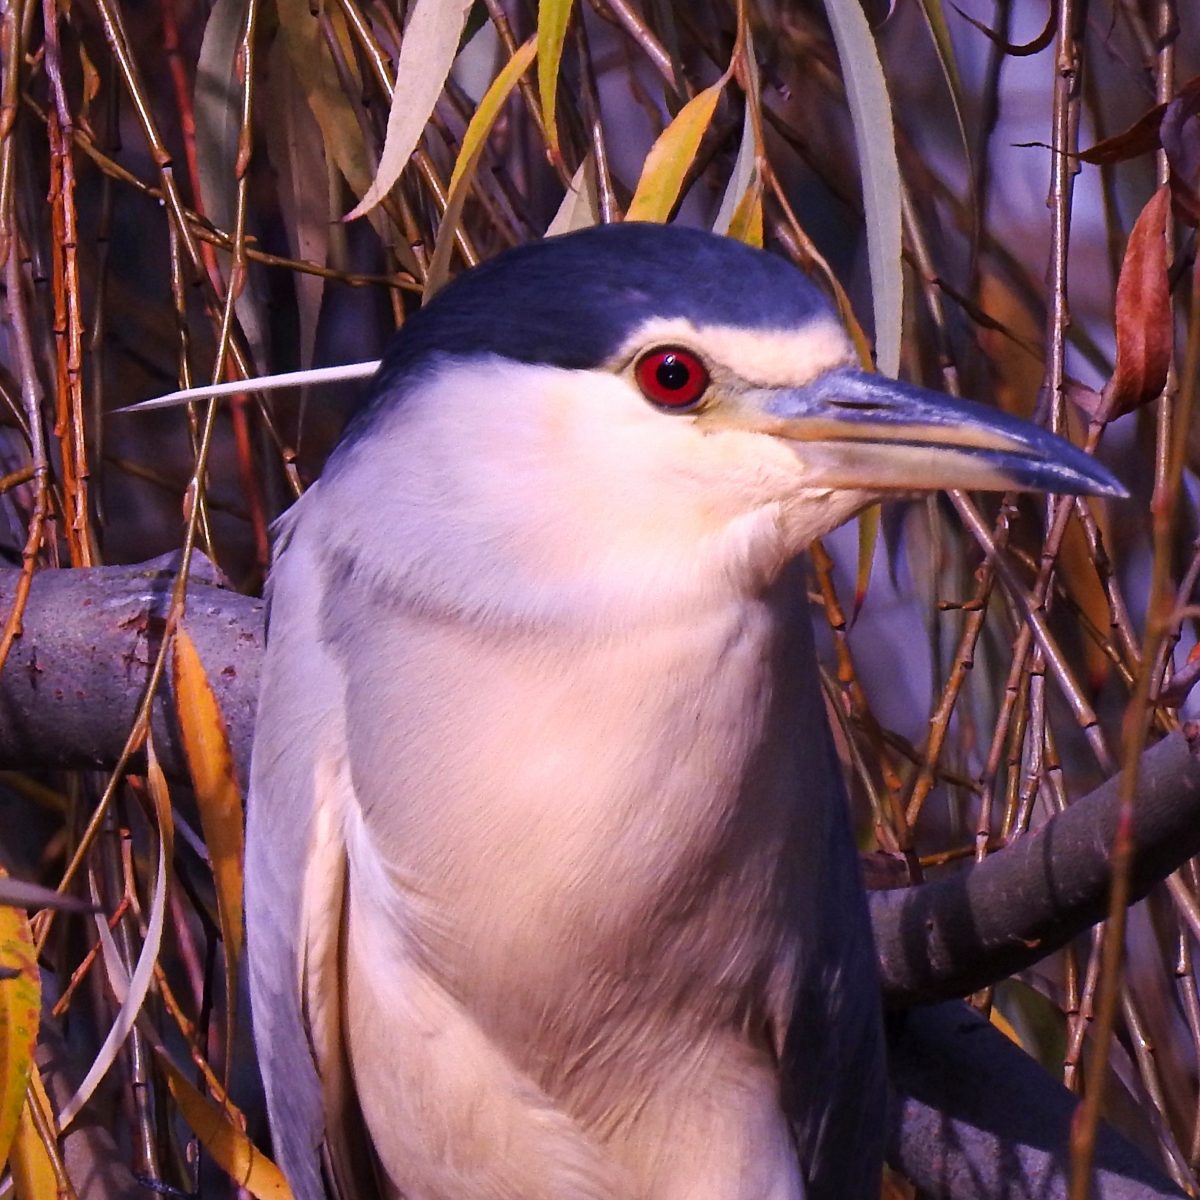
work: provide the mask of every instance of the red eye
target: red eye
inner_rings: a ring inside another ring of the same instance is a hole
[[[677,410],[690,408],[700,400],[708,386],[709,378],[703,363],[690,351],[676,347],[665,347],[648,352],[636,363],[635,374],[639,387],[650,402],[661,407]]]

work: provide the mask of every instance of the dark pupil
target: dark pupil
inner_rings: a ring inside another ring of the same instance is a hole
[[[667,355],[656,369],[655,377],[658,384],[664,389],[670,391],[680,390],[686,386],[690,378],[690,371],[687,365],[674,355]]]

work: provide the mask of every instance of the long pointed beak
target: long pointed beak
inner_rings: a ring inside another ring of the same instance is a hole
[[[948,488],[1060,492],[1125,497],[1129,493],[1107,468],[1063,439],[1025,421],[992,408],[850,368],[836,368],[800,388],[764,389],[745,397],[739,421],[791,443],[814,486],[881,491],[921,491]]]

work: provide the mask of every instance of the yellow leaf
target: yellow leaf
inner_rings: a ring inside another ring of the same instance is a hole
[[[277,0],[280,36],[296,78],[303,90],[310,110],[321,131],[324,148],[355,196],[361,196],[369,189],[373,176],[373,165],[351,100],[343,89],[337,68],[321,33],[317,15],[311,11],[307,0]],[[370,214],[370,222],[382,241],[393,249],[406,269],[416,272],[417,264],[405,240],[394,236],[389,220],[383,212]],[[352,47],[342,13],[332,6],[324,12],[343,51],[350,78],[347,86],[361,88]]]
[[[205,842],[211,858],[224,951],[229,1029],[228,1045],[232,1047],[237,993],[237,973],[243,947],[243,923],[242,900],[244,861],[243,805],[225,722],[199,656],[185,628],[178,629],[174,645],[173,674],[176,708],[184,749],[197,800]]]
[[[224,1109],[200,1093],[188,1080],[160,1046],[155,1046],[157,1057],[165,1072],[169,1089],[184,1118],[213,1159],[233,1180],[259,1200],[291,1200],[292,1194],[282,1173],[273,1161],[256,1148]]]
[[[485,142],[504,104],[521,77],[528,68],[537,50],[537,38],[531,38],[519,48],[501,70],[480,101],[466,129],[450,180],[449,190],[453,193],[473,170]]]
[[[858,544],[857,567],[852,621],[857,616],[865,599],[869,584],[880,522],[880,506],[873,505],[859,513],[858,521]]]
[[[79,46],[80,66],[83,79],[83,102],[80,114],[90,119],[90,107],[100,90],[101,82],[100,74],[86,50],[81,40]]]
[[[989,1018],[991,1023],[1016,1045],[1023,1049],[1027,1049],[1013,1025],[994,1004],[990,1010]]]
[[[564,42],[572,6],[572,0],[538,0],[537,42],[539,47],[538,64],[538,86],[541,99],[544,122],[553,155],[559,157],[559,142],[556,121],[556,102],[558,78]]]
[[[145,745],[147,760],[147,783],[155,809],[160,842],[160,857],[159,874],[167,872],[173,859],[174,843],[174,817],[165,776],[158,759],[153,736],[148,734]],[[187,750],[185,742],[185,755]]]
[[[487,138],[505,102],[533,59],[537,46],[536,37],[530,39],[515,52],[482,97],[466,129],[450,180],[446,208],[439,227],[434,253],[431,258],[426,280],[425,300],[429,299],[445,281],[448,272],[455,231],[459,221],[470,181]]]
[[[453,66],[460,38],[472,5],[471,0],[418,0],[411,8],[401,44],[383,149],[377,174],[360,201],[345,219],[352,220],[364,215],[381,202],[397,181],[416,147]]]
[[[0,980],[0,1166],[7,1160],[20,1119],[30,1078],[39,1025],[40,1005],[40,977],[28,918],[20,908],[0,905],[0,966],[17,971],[15,977]]]
[[[727,236],[759,248],[763,247],[764,238],[763,221],[763,203],[761,186],[756,180],[745,192],[735,208],[728,227]]]
[[[647,157],[626,217],[633,221],[666,222],[677,200],[687,171],[695,159],[702,139],[710,124],[718,101],[728,77],[723,75],[717,82],[700,92],[684,106],[655,142]]]
[[[24,1105],[21,1112],[10,1154],[10,1164],[17,1200],[47,1200],[58,1195],[58,1183],[52,1161],[34,1120],[30,1105],[37,1103],[49,1121],[53,1120],[48,1099],[35,1066],[30,1077]]]

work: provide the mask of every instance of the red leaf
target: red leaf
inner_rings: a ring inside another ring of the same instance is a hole
[[[1116,365],[1104,392],[1105,408],[1109,420],[1156,399],[1165,385],[1173,344],[1173,327],[1169,299],[1169,286],[1165,229],[1170,196],[1167,184],[1157,189],[1138,217],[1127,244],[1116,292]]]

